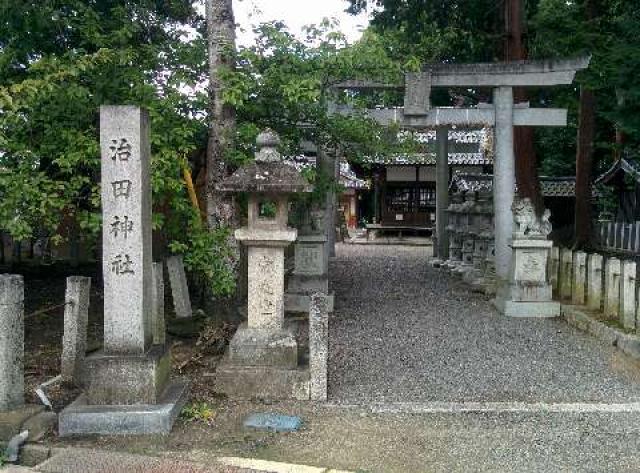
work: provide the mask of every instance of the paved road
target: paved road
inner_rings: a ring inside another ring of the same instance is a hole
[[[497,313],[486,298],[470,292],[460,280],[427,264],[429,249],[419,247],[340,245],[331,268],[331,284],[336,296],[336,310],[330,322],[330,354],[329,397],[333,403],[359,404],[405,402],[452,401],[549,403],[600,402],[640,402],[640,367],[610,347],[570,327],[561,320],[508,319]]]

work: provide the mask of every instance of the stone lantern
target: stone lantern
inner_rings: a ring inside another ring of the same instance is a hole
[[[280,142],[276,133],[267,129],[257,137],[258,150],[254,163],[240,168],[217,187],[221,192],[248,193],[248,225],[235,231],[235,238],[248,248],[248,321],[240,326],[230,343],[227,356],[218,371],[218,389],[235,398],[294,398],[292,384],[298,387],[304,384],[304,380],[294,380],[298,371],[298,351],[295,335],[285,326],[284,313],[284,272],[285,248],[297,239],[297,230],[288,227],[288,195],[299,192],[309,192],[313,189],[295,168],[284,163],[276,148]]]
[[[460,192],[456,192],[451,197],[451,201],[447,211],[449,214],[449,223],[446,229],[449,234],[449,258],[443,266],[449,269],[454,269],[462,260],[462,243],[459,232],[460,222],[461,221],[460,210],[463,200],[462,194]]]
[[[460,239],[462,243],[461,254],[462,259],[461,264],[453,272],[462,275],[473,268],[474,237],[473,234],[474,222],[472,213],[475,203],[476,192],[472,190],[467,190],[464,195],[464,201],[459,208],[459,217],[462,217],[461,224],[458,228]]]

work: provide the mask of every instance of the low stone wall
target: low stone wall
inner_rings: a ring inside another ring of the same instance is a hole
[[[553,289],[554,297],[564,304],[570,304],[597,313],[599,318],[619,326],[626,331],[637,331],[640,327],[640,312],[638,308],[638,269],[636,261],[630,258],[620,258],[598,253],[586,253],[582,251],[572,251],[571,249],[554,247],[551,252],[548,266],[549,276]]]

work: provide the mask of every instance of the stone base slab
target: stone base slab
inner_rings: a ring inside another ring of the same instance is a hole
[[[157,404],[160,396],[164,391],[170,374],[171,364],[170,352],[165,346],[154,345],[145,354],[135,355],[112,355],[99,352],[86,358],[84,371],[86,376],[86,394],[88,403],[94,405]]]
[[[550,284],[526,284],[518,283],[509,285],[509,299],[520,302],[544,302],[552,300],[552,288]]]
[[[178,380],[170,383],[157,404],[121,405],[88,405],[86,396],[82,395],[59,414],[59,435],[63,437],[77,435],[90,435],[94,434],[109,435],[127,435],[168,434],[188,398],[189,391],[187,381]]]
[[[543,302],[523,302],[507,300],[496,298],[493,303],[501,313],[509,317],[536,318],[552,318],[559,317],[561,313],[560,303],[555,301]]]
[[[287,368],[296,368],[298,361],[298,352],[296,340],[292,332],[286,329],[275,329],[249,328],[246,323],[238,328],[230,343],[228,353],[230,362],[237,365],[250,366],[263,366]]]
[[[298,313],[308,313],[310,305],[310,295],[294,293],[285,293],[284,300],[285,312]],[[330,313],[334,311],[334,297],[333,293],[328,295],[327,306]]]
[[[216,369],[215,378],[216,391],[225,394],[231,399],[246,400],[309,400],[310,396],[310,375],[307,366],[293,369],[287,369],[272,367],[250,366],[241,366],[230,363],[228,357],[224,357]]]
[[[0,413],[0,441],[8,441],[14,436],[25,430],[25,424],[27,424],[29,420],[44,412],[44,406],[40,405],[24,405],[24,406]]]

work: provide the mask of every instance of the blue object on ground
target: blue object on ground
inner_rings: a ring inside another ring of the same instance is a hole
[[[275,432],[289,432],[296,431],[302,426],[302,421],[300,417],[294,416],[290,416],[268,413],[259,413],[257,414],[253,414],[246,418],[243,424],[245,428],[251,428],[259,430],[265,430]]]

